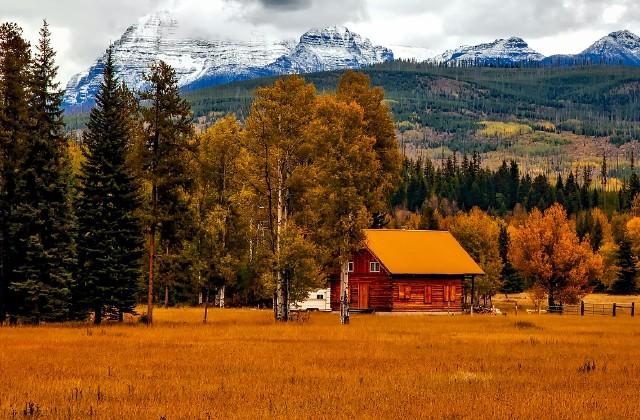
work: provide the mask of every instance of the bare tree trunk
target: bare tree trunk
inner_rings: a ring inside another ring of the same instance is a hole
[[[275,249],[276,247],[276,258],[278,267],[276,274],[276,303],[277,307],[276,312],[276,321],[287,322],[288,304],[286,297],[286,280],[283,274],[280,266],[281,238],[283,227],[285,220],[283,189],[283,170],[280,164],[278,164],[278,175],[277,208],[276,239]]]
[[[164,303],[164,307],[165,309],[168,308],[169,300],[169,292],[168,287],[169,286],[165,285],[165,290]]]
[[[348,268],[348,262],[344,262],[341,267],[341,287],[340,294],[341,298],[340,300],[341,320],[341,324],[345,325],[350,323],[349,322],[350,315],[349,310],[349,301],[348,297],[349,293]]]
[[[147,313],[147,323],[152,325],[153,319],[153,298],[154,276],[154,270],[155,248],[155,228],[153,225],[150,229],[149,238],[149,271],[148,290]]]
[[[208,318],[208,314],[209,296],[209,292],[210,290],[208,286],[206,290],[206,295],[204,305],[204,318],[203,322],[206,323]]]
[[[221,286],[219,294],[219,306],[220,308],[224,308],[225,306],[225,292],[226,286],[224,285],[222,286]]]

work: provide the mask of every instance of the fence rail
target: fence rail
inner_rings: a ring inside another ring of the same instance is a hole
[[[547,313],[564,315],[578,315],[582,316],[589,315],[604,315],[608,316],[627,315],[634,317],[635,315],[635,302],[622,304],[620,303],[585,303],[583,300],[580,304],[572,305],[559,305],[549,306],[547,309]]]

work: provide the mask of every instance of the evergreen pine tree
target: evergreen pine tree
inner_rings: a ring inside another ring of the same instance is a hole
[[[189,190],[194,182],[188,166],[194,147],[188,142],[193,132],[191,107],[180,95],[175,71],[167,64],[161,61],[153,66],[147,78],[149,89],[141,94],[141,99],[149,103],[142,110],[145,133],[144,151],[139,161],[145,178],[151,189],[148,199],[144,223],[149,235],[148,322],[153,323],[154,266],[156,247],[156,234],[160,236],[165,261],[174,260],[187,228],[188,206],[184,197],[184,192]]]
[[[17,314],[36,323],[41,320],[58,321],[68,318],[71,300],[70,290],[75,259],[75,244],[73,236],[75,222],[71,205],[66,164],[67,143],[63,132],[62,93],[56,80],[57,70],[54,61],[55,54],[50,44],[50,34],[46,20],[40,32],[40,38],[32,67],[30,85],[30,104],[31,124],[16,179],[16,205],[12,215],[13,232],[21,243],[22,258],[15,261],[15,279],[10,288],[21,304],[17,309]]]
[[[28,93],[30,57],[29,44],[22,38],[22,30],[13,23],[0,24],[0,323],[4,322],[8,313],[12,322],[16,322],[15,313],[18,307],[22,306],[21,296],[14,296],[10,287],[15,279],[15,265],[24,254],[21,249],[24,242],[15,236],[17,226],[13,221],[13,213],[17,202],[16,193],[16,179],[23,155],[23,150],[28,141],[30,120],[28,101]]]
[[[583,181],[579,193],[580,204],[582,209],[585,210],[592,208],[591,197],[589,192],[592,179],[591,178],[591,172],[592,172],[590,167],[584,167],[583,170],[583,177],[582,175]]]
[[[532,209],[535,205],[535,203],[529,203],[529,197],[531,193],[532,181],[530,175],[526,174],[519,182],[518,195],[518,203],[522,204],[528,210]]]
[[[530,208],[537,207],[541,211],[545,210],[552,204],[553,200],[552,193],[549,183],[547,179],[543,174],[538,174],[534,179],[528,201]]]
[[[509,186],[509,199],[508,208],[511,209],[518,203],[518,194],[520,183],[520,179],[519,168],[516,162],[512,160],[510,163],[509,168],[510,181]],[[525,203],[520,202],[521,204]]]
[[[501,291],[504,293],[521,293],[524,289],[524,285],[522,280],[513,267],[508,259],[509,237],[507,226],[503,224],[500,227],[499,238],[499,245],[500,255],[503,265],[501,274],[503,282]]]
[[[564,207],[566,208],[566,200],[564,192],[564,185],[562,177],[559,173],[558,175],[555,188],[555,201],[560,204]]]
[[[567,178],[564,188],[564,195],[566,202],[566,208],[568,214],[574,214],[581,209],[580,202],[579,191],[573,172],[570,172]]]
[[[634,294],[637,290],[637,269],[635,263],[635,259],[631,248],[631,244],[626,235],[619,243],[619,248],[617,257],[620,270],[619,278],[612,284],[612,293],[617,294]]]
[[[88,310],[93,310],[95,314],[94,323],[99,324],[106,312],[115,313],[122,319],[122,314],[134,312],[136,286],[140,275],[140,259],[142,255],[142,231],[135,213],[139,207],[136,186],[125,164],[127,148],[130,142],[129,109],[126,105],[126,99],[118,84],[115,74],[111,47],[107,52],[102,85],[96,99],[96,106],[92,109],[84,138],[86,159],[82,167],[82,185],[78,208],[79,237],[78,241],[79,263],[78,301]]]

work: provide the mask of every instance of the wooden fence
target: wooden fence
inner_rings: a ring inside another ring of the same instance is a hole
[[[635,316],[635,302],[622,304],[620,303],[585,303],[583,300],[580,304],[574,305],[559,305],[547,307],[547,313],[563,315],[577,315],[581,316],[590,315],[601,315],[612,316],[625,315],[633,317]]]

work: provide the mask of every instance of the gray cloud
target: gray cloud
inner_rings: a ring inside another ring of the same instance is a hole
[[[285,9],[302,9],[306,8],[310,6],[312,2],[311,0],[259,0],[263,5],[268,8]]]
[[[47,1],[35,0],[8,1],[3,0],[0,5],[0,15],[3,21],[11,20],[17,22],[25,31],[25,35],[34,42],[43,19],[47,19],[52,29],[54,46],[58,51],[58,62],[60,66],[61,78],[66,79],[73,73],[89,66],[98,55],[105,50],[109,43],[118,39],[124,30],[141,16],[158,7],[160,0],[120,0],[98,1],[66,0]]]

